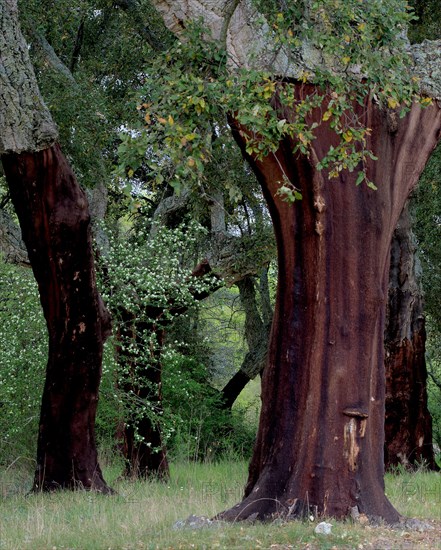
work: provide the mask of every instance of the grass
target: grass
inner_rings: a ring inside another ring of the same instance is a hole
[[[107,469],[106,478],[118,492],[117,496],[107,497],[79,491],[25,496],[31,480],[16,470],[1,478],[0,505],[0,549],[56,549],[149,549],[226,548],[230,549],[281,548],[309,549],[374,548],[441,548],[441,532],[431,532],[427,535],[362,527],[348,522],[330,522],[334,525],[331,536],[314,534],[315,523],[297,522],[250,525],[239,523],[195,530],[173,528],[175,521],[187,518],[190,514],[212,516],[239,501],[246,476],[246,464],[242,462],[222,462],[215,464],[179,463],[172,467],[172,480],[167,484],[155,482],[132,482],[118,478],[118,471],[114,468]],[[387,477],[387,494],[402,514],[433,521],[437,528],[441,528],[441,475],[424,472]],[[378,540],[388,540],[389,546],[376,545]],[[415,546],[399,546],[415,542]]]

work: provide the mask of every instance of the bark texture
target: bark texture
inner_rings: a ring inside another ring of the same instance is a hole
[[[389,468],[400,464],[407,467],[424,463],[431,469],[438,469],[435,461],[432,440],[432,419],[427,407],[427,372],[425,360],[425,343],[426,339],[422,292],[419,276],[419,268],[416,252],[416,241],[412,232],[410,211],[407,203],[402,213],[392,239],[387,320],[385,336],[386,396],[385,439],[385,466]]]
[[[50,114],[41,97],[29,57],[27,45],[21,33],[18,21],[17,4],[16,0],[3,0],[0,4],[0,54],[0,153],[11,152],[20,153],[24,151],[39,151],[53,144],[57,137],[57,131]]]
[[[41,301],[49,332],[49,354],[46,378],[42,401],[34,490],[81,487],[109,493],[97,461],[94,426],[101,370],[103,344],[110,331],[110,319],[96,289],[87,200],[58,145],[39,152],[3,155],[2,160],[11,195],[18,217],[34,274],[38,283]]]
[[[356,506],[359,512],[382,518],[391,523],[398,521],[399,515],[384,495],[383,462],[385,384],[383,341],[389,272],[390,242],[404,204],[438,139],[441,126],[441,111],[434,105],[423,111],[417,104],[391,131],[387,115],[367,98],[364,107],[354,105],[355,112],[372,131],[367,145],[380,159],[368,165],[368,178],[379,183],[377,192],[355,184],[356,174],[341,174],[340,181],[327,181],[326,174],[314,168],[336,138],[331,129],[322,126],[312,146],[310,159],[293,154],[294,143],[288,139],[281,143],[277,153],[260,161],[248,158],[260,181],[272,218],[278,246],[279,277],[275,311],[267,365],[264,371],[262,387],[262,410],[258,434],[243,502],[220,515],[225,519],[264,518],[276,513],[291,516],[313,513],[343,518]],[[303,200],[290,206],[277,197],[278,182],[283,180],[283,170],[302,192]],[[235,126],[235,136],[243,149],[245,130]],[[312,86],[298,85],[297,96],[312,92]],[[280,117],[287,118],[290,114],[284,111]]]
[[[103,344],[110,331],[110,318],[96,289],[87,200],[58,145],[53,145],[58,134],[49,112],[42,101],[28,53],[28,49],[20,30],[16,0],[3,0],[0,4],[0,154],[11,196],[18,218],[31,265],[39,287],[40,298],[49,331],[49,354],[42,402],[37,452],[37,467],[33,486],[34,490],[48,490],[79,487],[105,492],[111,492],[103,478],[97,459],[94,428],[100,378]]]
[[[27,267],[30,267],[29,261],[26,249],[21,237],[21,233],[19,227],[14,221],[12,217],[6,210],[0,209],[0,250],[7,262],[23,265]]]
[[[441,114],[436,104],[423,111],[415,104],[406,119],[396,120],[367,100],[364,106],[355,105],[354,111],[372,132],[367,145],[381,160],[368,163],[368,178],[378,183],[378,191],[355,186],[356,174],[341,174],[338,182],[327,182],[325,173],[317,172],[316,164],[336,141],[335,133],[322,127],[313,143],[310,159],[292,153],[295,144],[285,138],[275,154],[262,161],[248,158],[260,181],[273,221],[278,247],[279,276],[277,298],[267,366],[264,370],[261,419],[244,501],[221,515],[224,519],[263,518],[279,511],[287,516],[309,513],[311,507],[321,514],[344,518],[354,506],[361,512],[395,522],[400,517],[384,495],[383,470],[385,379],[383,346],[391,238],[404,204],[439,138]],[[153,0],[169,29],[179,35],[189,19],[202,18],[216,40],[226,39],[227,50],[234,63],[241,67],[250,66],[293,78],[324,63],[321,52],[305,43],[288,57],[271,43],[271,35],[248,0],[212,2],[208,0]],[[440,41],[408,48],[415,61],[415,73],[421,78],[422,90],[437,99],[441,98]],[[277,190],[285,175],[300,189],[304,201],[291,207],[277,198]],[[235,126],[236,139],[244,150],[246,129]],[[298,96],[313,91],[312,86],[298,86]],[[290,119],[289,109],[279,117]],[[316,121],[321,123],[322,113],[315,113]]]

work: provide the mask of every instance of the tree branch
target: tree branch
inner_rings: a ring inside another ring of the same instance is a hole
[[[72,76],[75,70],[76,66],[79,59],[82,46],[84,37],[84,17],[80,23],[75,41],[74,47],[69,68]]]
[[[72,85],[77,88],[78,85],[71,71],[60,59],[51,45],[46,39],[46,38],[39,33],[33,28],[30,28],[26,30],[30,33],[29,34],[33,39],[35,44],[43,53],[47,61],[53,69],[64,77]]]
[[[313,72],[317,66],[323,66],[325,62],[320,50],[305,42],[294,52],[283,48],[275,49],[269,27],[262,14],[252,7],[251,3],[245,0],[220,0],[214,4],[211,0],[151,0],[153,4],[162,16],[165,24],[174,34],[179,35],[186,26],[185,21],[201,18],[215,40],[225,40],[231,63],[239,67],[270,71],[272,74],[281,75],[295,79],[300,79],[306,71]],[[409,47],[409,54],[413,57],[415,75],[421,78],[421,93],[441,101],[441,41],[426,41]],[[305,2],[306,13],[310,9],[309,2]]]

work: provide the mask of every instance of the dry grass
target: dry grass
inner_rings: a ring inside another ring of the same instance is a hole
[[[437,474],[421,473],[387,477],[387,493],[401,513],[432,522],[433,530],[421,533],[404,529],[393,530],[333,521],[332,535],[328,536],[314,534],[315,523],[297,522],[251,525],[237,524],[198,529],[173,529],[174,522],[194,514],[209,517],[239,501],[246,475],[246,463],[227,462],[218,464],[185,464],[175,466],[172,471],[172,481],[168,484],[153,482],[133,482],[118,480],[115,471],[107,471],[107,477],[118,492],[118,496],[108,497],[81,492],[24,496],[31,480],[16,470],[3,477],[0,506],[0,549],[7,549],[115,549],[210,548],[247,549],[263,548],[324,549],[398,549],[441,548],[441,476]]]

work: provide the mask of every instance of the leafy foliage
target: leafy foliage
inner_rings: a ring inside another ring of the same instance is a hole
[[[38,298],[37,286],[30,270],[10,265],[0,261],[0,318],[0,353],[1,357],[0,378],[0,463],[9,463],[20,457],[30,459],[34,457],[40,407],[47,357],[47,331]]]
[[[356,102],[363,104],[368,96],[384,107],[398,110],[403,117],[417,94],[417,79],[410,78],[410,62],[406,52],[405,27],[412,18],[404,0],[375,1],[368,3],[358,1],[322,0],[311,2],[308,7],[296,2],[280,9],[278,2],[260,0],[256,5],[269,17],[269,40],[278,48],[283,45],[294,58],[306,44],[320,59],[313,71],[303,71],[302,80],[317,85],[299,97],[292,82],[283,76],[250,69],[234,70],[222,45],[210,39],[200,21],[189,24],[183,38],[145,69],[146,79],[136,98],[141,116],[135,130],[121,135],[119,174],[131,176],[142,164],[147,165],[159,185],[165,178],[179,191],[186,181],[199,186],[214,148],[222,144],[221,136],[225,130],[228,117],[233,116],[247,140],[247,153],[260,158],[275,153],[282,138],[292,137],[295,151],[308,155],[320,124],[329,125],[339,138],[338,146],[330,148],[318,166],[327,170],[330,177],[336,177],[343,170],[360,170],[359,185],[364,179],[366,161],[375,157],[365,146],[370,129],[353,112],[352,105]],[[281,193],[288,201],[301,198],[286,174],[281,184]],[[321,124],[311,122],[311,113],[321,109]],[[423,105],[430,102],[427,98],[421,100]]]
[[[250,456],[255,436],[256,426],[246,423],[245,409],[226,410],[222,408],[221,393],[210,385],[210,377],[207,366],[191,357],[175,352],[169,352],[164,355],[164,381],[163,385],[164,407],[164,432],[169,435],[168,446],[171,455],[179,459],[208,460],[227,454],[242,458]]]
[[[84,186],[92,187],[99,181],[109,180],[117,138],[117,128],[134,118],[135,106],[129,100],[129,94],[141,84],[143,76],[139,71],[139,64],[150,55],[152,50],[142,33],[143,19],[137,19],[121,7],[124,2],[81,0],[75,2],[44,0],[19,0],[21,24],[30,44],[30,52],[42,94],[59,129],[61,145],[75,169],[76,175]],[[148,2],[142,1],[139,12],[150,24],[154,24],[154,16]],[[49,49],[41,44],[42,39],[47,41]]]
[[[441,3],[437,0],[412,0],[410,3],[415,12],[416,18],[413,22],[409,30],[409,37],[413,43],[421,42],[425,39],[434,40],[441,38]]]
[[[191,278],[191,268],[197,261],[198,246],[200,242],[200,238],[206,231],[194,221],[171,230],[164,227],[155,226],[155,231],[150,233],[141,228],[121,239],[115,234],[110,235],[108,252],[100,258],[102,281],[102,295],[108,306],[118,319],[118,312],[125,310],[136,316],[141,315],[151,308],[159,308],[161,315],[160,323],[172,320],[174,310],[188,308],[197,304],[194,293],[203,293],[213,281],[211,277]],[[149,317],[148,320],[157,320]]]
[[[108,252],[100,260],[101,285],[103,297],[112,314],[117,338],[117,363],[116,380],[118,400],[124,419],[135,429],[135,436],[140,442],[145,437],[137,430],[145,417],[154,425],[162,425],[162,410],[160,402],[160,378],[153,371],[161,371],[163,347],[162,333],[177,317],[197,307],[197,297],[204,294],[214,282],[218,286],[218,279],[213,280],[212,276],[191,277],[191,267],[197,257],[197,246],[203,230],[196,222],[173,230],[155,226],[153,235],[140,229],[124,239],[111,235]],[[174,342],[175,347],[180,343]]]

